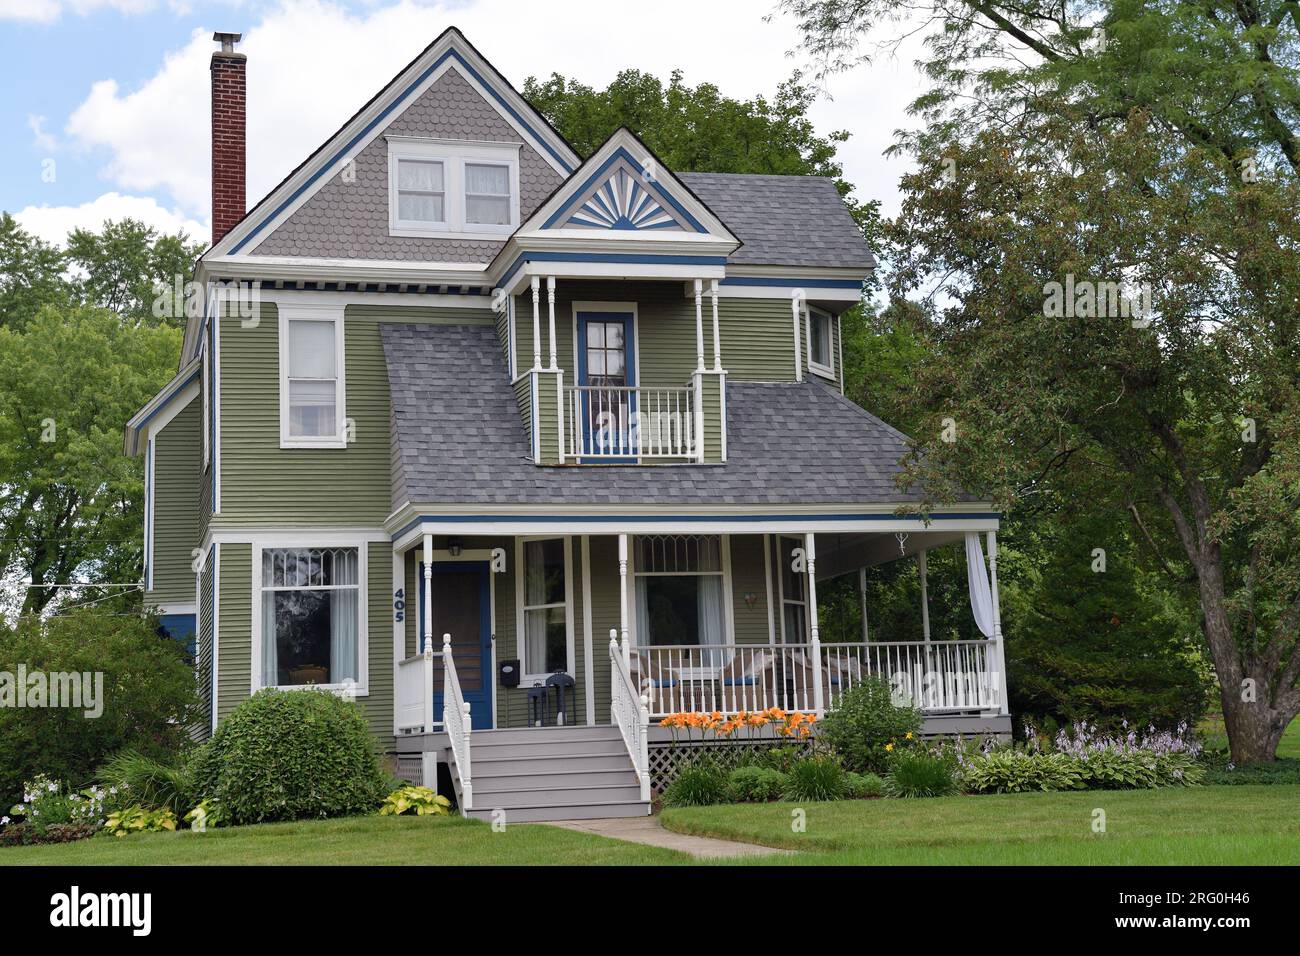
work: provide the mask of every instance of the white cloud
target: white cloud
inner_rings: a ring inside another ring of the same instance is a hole
[[[43,128],[47,118],[42,115],[29,115],[27,119],[28,125],[33,134],[33,145],[39,150],[46,153],[55,152],[58,147],[56,139]]]
[[[89,202],[74,206],[28,206],[14,213],[14,217],[25,230],[48,242],[62,244],[70,232],[77,228],[99,230],[106,219],[119,220],[129,217],[138,220],[167,234],[184,231],[193,239],[207,241],[210,235],[209,226],[184,215],[178,210],[165,208],[151,198],[125,195],[110,191]]]
[[[153,11],[162,5],[158,0],[0,0],[0,20],[16,20],[43,23],[50,23],[58,20],[65,12],[81,16],[87,16],[103,10],[111,10],[123,15],[139,15]],[[167,0],[166,5],[176,12],[185,12],[189,7],[175,0]]]
[[[691,84],[713,81],[729,96],[770,95],[798,64],[785,55],[798,39],[789,21],[763,22],[763,9],[749,0],[701,3],[696,0],[661,0],[650,17],[638,17],[634,33],[616,27],[605,0],[561,0],[523,5],[515,0],[483,0],[467,5],[404,0],[354,13],[324,0],[285,0],[246,28],[240,50],[248,55],[248,199],[250,207],[314,150],[440,32],[453,23],[518,87],[527,75],[546,76],[556,71],[595,86],[607,84],[620,69],[636,68],[664,77],[680,66]],[[212,28],[194,29],[187,44],[167,55],[157,73],[135,90],[123,90],[113,78],[98,82],[68,120],[66,132],[76,146],[107,152],[104,174],[120,189],[163,193],[191,215],[207,215],[209,200],[209,63]],[[834,100],[819,100],[811,114],[820,132],[847,128],[854,136],[841,150],[847,175],[863,198],[884,198],[887,210],[896,207],[896,181],[907,162],[881,158],[895,128],[906,123],[903,107],[920,89],[906,48],[897,60],[888,60],[833,79]],[[226,14],[218,28],[240,29]]]

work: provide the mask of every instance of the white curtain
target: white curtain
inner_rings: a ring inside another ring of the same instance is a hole
[[[978,628],[987,639],[994,636],[994,613],[991,589],[979,535],[968,531],[965,535],[966,559],[968,574],[968,584],[973,615]]]
[[[702,646],[721,645],[725,642],[722,599],[722,576],[705,575],[698,578],[698,601],[699,639]],[[709,666],[720,666],[724,663],[720,650],[706,655]]]
[[[262,591],[263,615],[262,638],[262,687],[273,687],[279,685],[275,603],[275,591]]]
[[[350,586],[330,592],[332,596],[330,619],[330,683],[339,684],[346,680],[357,681],[358,589]],[[358,583],[358,556],[356,551],[342,550],[335,552],[334,571],[336,585],[354,585]]]
[[[647,590],[647,578],[638,576],[635,581],[635,643],[637,647],[642,648],[650,646],[649,604]]]

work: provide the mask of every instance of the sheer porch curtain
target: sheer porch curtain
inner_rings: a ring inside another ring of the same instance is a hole
[[[992,638],[994,634],[994,615],[990,582],[978,533],[966,532],[965,537],[966,560],[968,575],[968,586],[973,615],[978,628],[985,638]]]

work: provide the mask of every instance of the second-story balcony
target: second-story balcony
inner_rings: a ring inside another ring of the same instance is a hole
[[[585,463],[628,463],[647,460],[698,461],[700,428],[697,418],[698,403],[694,386],[673,388],[599,385],[566,387],[563,414],[566,428],[565,451],[567,460]]]

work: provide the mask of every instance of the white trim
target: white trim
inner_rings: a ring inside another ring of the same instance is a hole
[[[146,605],[152,607],[156,614],[160,616],[175,615],[197,615],[197,608],[195,604],[183,603],[163,603],[155,605]]]
[[[581,571],[583,588],[584,665],[584,686],[586,705],[586,722],[590,726],[595,724],[595,704],[593,622],[591,588],[590,539],[589,535],[582,535],[580,545],[582,553]]]
[[[508,310],[507,315],[508,366],[512,387],[518,377],[517,348],[517,333],[516,298],[513,294],[506,296]]]
[[[345,308],[342,304],[306,303],[286,303],[278,306],[279,419],[280,449],[309,448],[346,448],[344,424],[346,420]],[[331,436],[290,436],[290,418],[289,359],[288,353],[289,323],[293,321],[327,321],[334,324],[335,370],[335,433]]]
[[[212,614],[211,618],[212,634],[212,687],[211,691],[212,703],[212,728],[215,732],[219,715],[219,627],[220,605],[220,577],[219,570],[221,545],[215,542],[212,547]]]
[[[258,541],[251,544],[250,648],[250,694],[269,686],[284,690],[314,689],[341,692],[346,688],[340,683],[313,685],[278,685],[265,683],[262,672],[263,613],[262,604],[265,588],[262,579],[262,553],[264,549],[321,548],[356,548],[358,557],[358,590],[357,677],[354,692],[357,697],[369,697],[369,636],[368,553],[371,540],[363,535],[349,537],[334,537],[326,544],[310,538],[296,538],[287,536],[274,542]]]
[[[767,610],[769,641],[770,646],[776,644],[776,632],[773,603],[771,544],[771,535],[765,533],[762,537],[764,556],[765,598]]]
[[[835,316],[828,311],[811,305],[805,299],[803,320],[806,328],[807,366],[810,373],[833,381],[836,377],[835,355],[831,347],[830,337],[834,335],[835,329]],[[828,359],[831,364],[827,365],[815,361],[812,352],[812,323],[814,314],[827,319],[827,345]]]
[[[389,234],[393,236],[498,241],[514,232],[519,222],[520,185],[519,160],[520,143],[489,143],[478,141],[400,136],[386,136],[388,151]],[[443,183],[443,221],[437,224],[402,220],[399,214],[398,163],[402,160],[436,162],[442,165]],[[466,223],[465,168],[467,164],[503,166],[508,170],[510,219],[507,224]]]
[[[309,527],[281,526],[238,526],[215,529],[209,527],[202,541],[204,554],[210,544],[252,544],[264,547],[279,547],[282,540],[291,538],[295,541],[294,547],[329,547],[341,538],[391,542],[391,535],[382,528],[335,526]]]
[[[841,395],[845,395],[845,381],[843,359],[842,338],[843,334],[842,325],[842,313],[834,316],[837,351],[837,365],[839,386]]]
[[[266,287],[260,289],[261,301],[292,306],[318,305],[325,307],[343,307],[357,305],[389,305],[413,307],[476,308],[491,313],[491,295],[439,293],[433,291],[419,292],[420,286],[430,286],[436,290],[440,283],[398,282],[380,282],[382,286],[393,286],[396,291],[356,292]],[[484,283],[472,282],[464,287],[481,288]],[[416,291],[399,291],[404,289]]]
[[[212,435],[209,431],[214,431],[214,421],[212,415],[213,370],[210,366],[211,360],[211,309],[207,308],[201,331],[197,357],[201,364],[200,370],[202,397],[202,422],[201,427],[203,458],[202,474],[206,473],[212,461]]]
[[[144,517],[144,560],[146,571],[145,590],[151,592],[154,588],[154,526],[156,502],[155,471],[156,448],[154,435],[150,435],[146,447],[146,453]]]
[[[406,593],[405,580],[406,551],[394,548],[392,554],[392,570],[393,578],[389,593],[389,611],[392,616],[393,634],[392,655],[394,702],[393,712],[394,724],[394,736],[399,736],[399,729],[397,725],[396,692],[401,662],[406,658],[405,645],[407,620],[410,612],[411,602],[410,595]],[[398,617],[398,610],[395,606],[399,590],[403,604]],[[419,640],[417,633],[417,649]]]
[[[527,665],[525,617],[525,587],[526,569],[524,544],[530,541],[563,540],[565,575],[565,598],[564,603],[566,627],[567,652],[566,657],[567,671],[572,677],[576,672],[575,647],[575,626],[573,610],[572,536],[565,534],[535,534],[515,537],[516,599],[516,652],[520,661],[520,686],[524,686],[524,681],[544,682],[551,672],[529,673]],[[558,607],[559,604],[536,606],[540,608]]]

